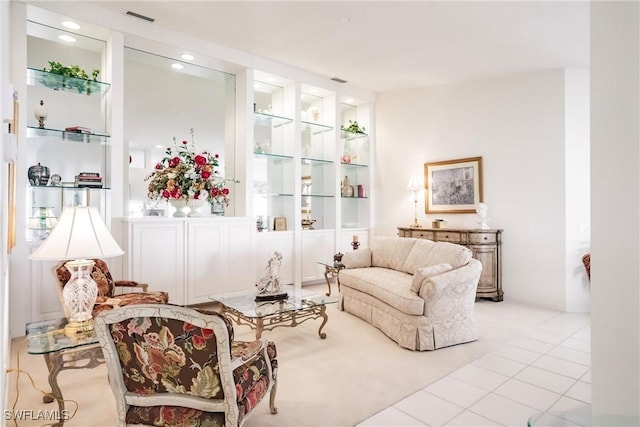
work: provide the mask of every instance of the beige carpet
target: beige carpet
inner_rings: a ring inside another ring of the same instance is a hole
[[[480,339],[475,342],[429,352],[413,352],[401,348],[376,329],[347,313],[338,311],[335,305],[329,306],[329,321],[324,329],[328,336],[324,341],[318,337],[319,320],[310,320],[294,328],[280,328],[266,332],[263,336],[276,342],[279,353],[279,381],[276,402],[278,414],[270,415],[267,402],[262,402],[245,423],[245,427],[342,426],[353,426],[392,404],[489,352],[518,335],[524,330],[551,318],[557,312],[504,302],[478,301],[476,305],[476,315],[480,324]],[[59,374],[59,382],[65,398],[78,401],[79,411],[65,426],[116,426],[115,403],[108,384],[105,365],[93,369],[67,370]],[[32,375],[38,387],[48,390],[46,367],[41,356],[27,355],[20,339],[15,339],[12,351],[14,368],[16,348],[20,347],[20,366]],[[34,390],[26,377],[22,375],[19,382],[19,400],[16,408],[28,410],[57,409],[55,404],[43,404],[40,393]],[[15,374],[10,374],[9,402],[6,409],[11,409],[15,395]],[[247,327],[236,327],[236,339],[251,339],[252,334]],[[41,426],[45,421],[20,421],[18,426]],[[326,287],[317,287],[322,292]]]

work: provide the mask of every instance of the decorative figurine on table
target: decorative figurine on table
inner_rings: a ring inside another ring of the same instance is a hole
[[[279,276],[282,259],[282,254],[276,251],[268,261],[265,273],[256,285],[258,289],[255,300],[259,302],[262,301],[269,301],[286,299],[289,295],[282,290],[280,285]]]
[[[484,203],[478,203],[476,207],[476,211],[478,215],[480,220],[478,224],[479,224],[481,229],[489,229],[488,220],[489,222],[488,213],[488,206]]]
[[[358,235],[353,235],[353,239],[351,243],[353,250],[357,250],[359,248],[360,244],[358,237]]]

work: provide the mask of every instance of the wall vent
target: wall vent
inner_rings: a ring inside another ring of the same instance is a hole
[[[334,81],[335,81],[339,83],[347,83],[347,81],[337,77],[334,77],[330,79]]]
[[[126,14],[133,17],[143,20],[153,23],[155,20],[156,19],[152,18],[136,13],[131,11],[127,11]]]

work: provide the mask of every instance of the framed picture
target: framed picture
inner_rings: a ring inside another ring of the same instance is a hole
[[[482,157],[468,158],[430,163],[425,163],[424,168],[426,188],[425,207],[425,213],[475,213],[477,204],[482,202]]]
[[[286,226],[286,218],[284,217],[275,217],[274,220],[274,230],[277,231],[284,231],[287,229]]]

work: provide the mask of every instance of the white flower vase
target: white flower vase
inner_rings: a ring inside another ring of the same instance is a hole
[[[189,199],[187,203],[187,205],[190,209],[189,213],[186,215],[189,217],[198,217],[202,216],[200,209],[204,204],[206,202],[202,199]]]
[[[170,199],[169,202],[171,206],[175,209],[175,212],[173,213],[173,217],[184,217],[187,215],[184,211],[187,206],[187,202],[186,200],[181,198],[182,199]]]

